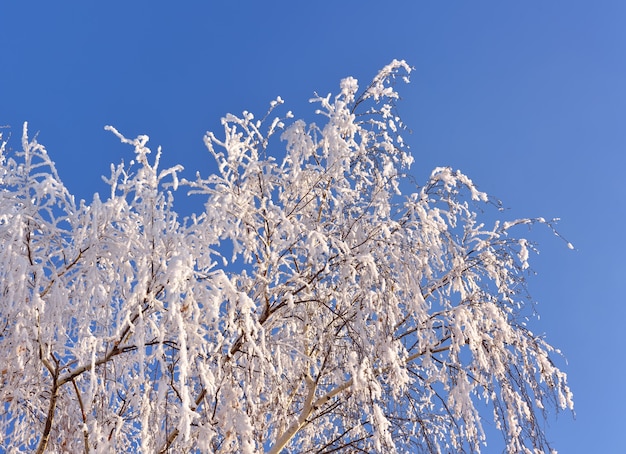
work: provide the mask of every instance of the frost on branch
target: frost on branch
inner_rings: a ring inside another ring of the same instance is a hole
[[[361,92],[355,78],[343,79],[339,95],[315,96],[320,124],[282,118],[257,120],[251,113],[223,118],[224,134],[207,133],[204,141],[219,166],[217,174],[178,182],[181,167],[159,169],[160,150],[152,159],[146,135],[132,140],[109,128],[121,141],[135,148],[132,162],[111,167],[108,198],[76,203],[61,181],[45,149],[24,132],[21,152],[15,154],[2,145],[0,167],[0,278],[2,294],[0,314],[1,399],[0,434],[9,450],[92,452],[355,452],[478,452],[486,444],[483,421],[492,419],[503,434],[508,452],[549,452],[542,421],[548,408],[573,408],[565,376],[550,359],[557,351],[526,327],[527,306],[526,279],[533,242],[514,236],[518,224],[552,224],[540,218],[515,220],[487,227],[478,216],[491,205],[468,177],[449,168],[436,168],[427,182],[402,195],[409,185],[404,176],[412,160],[401,136],[404,126],[396,111],[395,77],[406,81],[411,67],[394,60]],[[180,185],[204,196],[204,209],[186,221],[178,220],[171,191]],[[270,112],[284,101],[272,101]]]

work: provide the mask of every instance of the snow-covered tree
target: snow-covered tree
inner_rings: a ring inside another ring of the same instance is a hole
[[[256,121],[251,113],[223,118],[224,134],[207,133],[205,142],[219,169],[215,175],[180,181],[180,187],[204,196],[204,208],[191,218],[179,219],[172,205],[182,167],[159,170],[160,149],[152,159],[145,135],[131,140],[108,128],[134,149],[134,161],[111,167],[109,196],[77,203],[62,183],[46,150],[24,131],[21,151],[13,153],[3,141],[0,158],[0,446],[8,452],[272,452],[478,452],[487,442],[482,421],[495,421],[509,452],[548,452],[542,424],[548,408],[572,408],[572,397],[564,375],[550,359],[556,351],[524,324],[533,309],[525,290],[531,242],[513,235],[519,224],[553,224],[540,218],[497,221],[488,228],[480,216],[499,217],[495,204],[461,172],[438,167],[422,186],[405,177],[412,160],[402,139],[403,124],[396,111],[395,78],[408,79],[409,65],[394,60],[361,92],[354,78],[343,79],[338,96],[316,96],[320,125],[291,120],[291,113]]]

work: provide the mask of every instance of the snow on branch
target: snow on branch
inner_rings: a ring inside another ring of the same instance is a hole
[[[338,95],[314,96],[320,121],[310,125],[289,113],[273,117],[284,102],[278,97],[260,121],[251,113],[224,116],[222,133],[207,132],[204,143],[217,162],[217,173],[178,181],[182,166],[159,170],[160,150],[149,160],[148,136],[127,139],[113,127],[106,127],[134,152],[132,161],[111,166],[109,197],[77,203],[62,183],[45,149],[23,131],[22,151],[12,152],[3,141],[0,152],[0,355],[4,360],[0,370],[0,438],[8,451],[69,452],[215,452],[227,453],[284,452],[478,452],[489,444],[483,425],[490,418],[503,434],[507,452],[550,452],[543,422],[548,409],[573,409],[572,395],[564,373],[554,364],[559,352],[529,329],[527,279],[534,248],[532,239],[516,236],[519,225],[544,224],[560,237],[552,222],[539,218],[498,221],[488,227],[482,213],[494,206],[464,173],[444,167],[435,169],[428,180],[406,193],[408,168],[414,162],[400,133],[406,129],[396,109],[396,77],[408,83],[409,65],[395,59],[360,90],[358,81],[350,76],[341,82]],[[179,186],[203,196],[203,204],[191,218],[180,222],[173,199]]]

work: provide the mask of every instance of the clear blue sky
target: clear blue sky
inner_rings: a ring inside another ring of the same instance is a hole
[[[399,108],[414,134],[407,137],[416,160],[412,171],[421,182],[434,166],[449,165],[466,172],[482,189],[502,200],[512,216],[561,217],[560,232],[577,247],[573,252],[549,233],[536,230],[531,237],[540,241],[541,256],[535,257],[531,289],[542,317],[533,327],[567,355],[566,367],[575,396],[576,420],[566,413],[549,420],[548,437],[562,453],[618,453],[624,449],[626,350],[626,274],[624,236],[626,220],[626,1],[580,1],[329,1],[301,2],[293,1],[215,1],[3,2],[0,12],[0,125],[10,125],[11,144],[17,148],[24,120],[52,155],[65,182],[78,197],[88,199],[105,188],[99,176],[109,172],[109,163],[130,158],[131,149],[102,128],[109,123],[128,137],[149,134],[152,146],[163,145],[165,163],[182,162],[189,177],[199,169],[206,175],[211,171],[211,161],[201,142],[205,130],[219,131],[219,120],[225,113],[249,110],[262,116],[269,102],[280,94],[297,117],[312,118],[308,99],[314,93],[336,92],[340,78],[352,74],[364,83],[393,58],[405,59],[416,68],[409,86],[400,88],[404,99]]]

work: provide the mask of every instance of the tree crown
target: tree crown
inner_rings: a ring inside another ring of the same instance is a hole
[[[550,359],[556,350],[524,325],[529,303],[525,285],[532,242],[513,235],[520,224],[554,224],[541,218],[499,221],[487,228],[480,212],[494,203],[463,174],[449,168],[436,168],[424,185],[414,185],[408,196],[406,172],[413,160],[402,137],[404,125],[395,108],[397,78],[407,81],[411,67],[395,59],[361,92],[354,77],[342,80],[338,96],[315,96],[321,125],[283,118],[226,115],[222,137],[208,132],[204,142],[218,165],[217,174],[179,181],[180,166],[159,169],[160,149],[151,160],[147,135],[130,140],[111,127],[107,128],[135,149],[133,162],[111,167],[109,197],[77,202],[62,183],[45,148],[28,136],[25,124],[21,152],[10,152],[3,141],[0,162],[0,278],[2,294],[0,314],[0,357],[7,359],[2,370],[0,432],[8,449],[109,451],[178,452],[330,452],[343,449],[370,452],[479,452],[486,439],[482,421],[488,407],[509,452],[541,452],[549,448],[540,423],[548,406],[564,409],[574,406],[565,376]],[[183,222],[174,211],[173,193],[180,185],[204,197],[204,209]],[[283,103],[279,97],[269,111]]]

